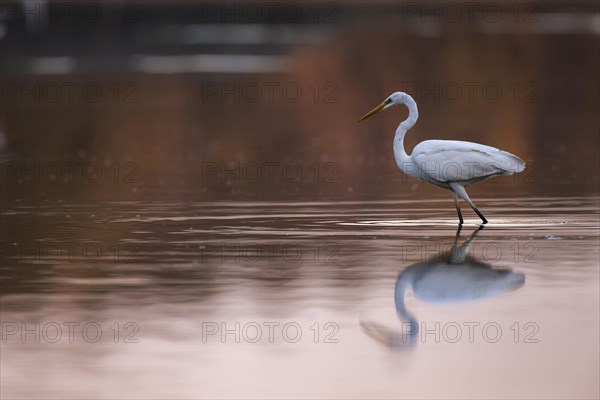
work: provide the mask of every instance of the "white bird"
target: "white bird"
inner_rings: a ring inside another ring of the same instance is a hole
[[[403,104],[408,108],[409,112],[408,118],[400,123],[396,130],[393,145],[395,160],[399,169],[409,176],[422,180],[446,189],[450,190],[454,199],[459,220],[459,225],[464,224],[458,200],[460,196],[477,214],[486,225],[487,220],[470,199],[465,189],[467,186],[498,175],[511,175],[516,172],[522,172],[525,168],[525,162],[517,156],[496,148],[472,142],[448,140],[429,140],[419,143],[409,156],[404,147],[404,138],[408,130],[414,126],[418,118],[417,104],[411,96],[403,92],[395,92],[379,105],[358,120],[359,122],[381,111],[396,105]]]

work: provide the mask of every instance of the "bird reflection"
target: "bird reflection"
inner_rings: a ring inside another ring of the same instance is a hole
[[[469,250],[477,235],[483,226],[476,229],[465,241],[462,245],[458,246],[458,241],[461,229],[459,225],[456,233],[453,245],[450,251],[438,254],[427,261],[414,264],[403,270],[396,281],[394,297],[397,316],[401,323],[401,329],[392,329],[377,323],[361,321],[362,328],[372,338],[390,348],[395,350],[411,348],[417,344],[419,327],[416,317],[405,307],[405,294],[411,289],[416,298],[424,302],[437,303],[450,303],[466,301],[474,301],[495,296],[499,294],[517,289],[525,283],[525,274],[514,272],[508,269],[495,269],[489,264],[477,260],[469,254]]]

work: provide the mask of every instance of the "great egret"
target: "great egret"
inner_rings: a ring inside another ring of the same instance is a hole
[[[448,140],[429,140],[419,143],[413,150],[412,154],[408,155],[404,147],[404,138],[408,130],[414,126],[418,118],[417,104],[411,96],[403,92],[395,92],[379,105],[359,119],[359,122],[381,111],[396,105],[403,104],[408,107],[409,113],[408,118],[400,123],[395,133],[393,147],[396,164],[407,175],[450,190],[454,200],[459,220],[459,225],[464,224],[458,198],[462,197],[477,214],[486,225],[487,220],[470,199],[466,191],[465,187],[491,177],[499,175],[511,175],[516,172],[522,172],[525,168],[525,162],[515,155],[496,148],[472,142]]]

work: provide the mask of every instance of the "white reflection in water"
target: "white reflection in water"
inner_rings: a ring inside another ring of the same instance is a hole
[[[416,299],[426,302],[437,303],[449,303],[469,301],[476,301],[491,297],[520,288],[525,283],[525,275],[508,269],[498,269],[469,255],[469,250],[478,233],[484,226],[480,226],[458,247],[461,228],[457,229],[453,245],[450,252],[438,254],[426,261],[413,264],[402,271],[396,281],[394,295],[395,306],[398,318],[402,323],[400,329],[392,329],[374,322],[361,321],[361,325],[365,333],[392,350],[405,349],[414,347],[418,341],[419,326],[417,318],[408,310],[405,304],[405,296],[411,289]]]

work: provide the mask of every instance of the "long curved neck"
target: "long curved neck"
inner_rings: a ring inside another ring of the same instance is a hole
[[[396,282],[394,294],[395,306],[399,320],[403,323],[413,324],[413,329],[417,329],[417,319],[406,309],[405,302],[405,296],[407,292],[412,286],[414,279],[414,274],[412,269],[406,268],[399,276]]]
[[[414,126],[418,118],[418,111],[417,104],[411,96],[405,94],[403,103],[407,106],[409,113],[408,118],[400,123],[396,130],[395,134],[393,147],[395,159],[398,167],[404,171],[403,166],[406,166],[409,161],[409,156],[406,152],[404,146],[404,138],[408,130]]]

